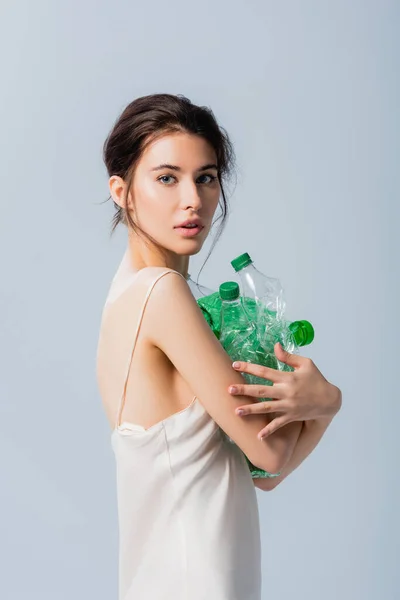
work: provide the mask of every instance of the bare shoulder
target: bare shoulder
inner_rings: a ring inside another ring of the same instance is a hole
[[[143,275],[142,285],[147,289],[152,288],[147,308],[148,313],[149,335],[153,335],[153,343],[160,348],[160,326],[165,335],[167,325],[171,334],[171,327],[179,329],[181,333],[193,330],[193,334],[201,330],[213,342],[215,347],[220,346],[215,337],[212,333],[192,292],[185,278],[177,271],[160,267],[149,267]]]
[[[146,338],[167,357],[183,379],[187,382],[193,393],[213,419],[244,452],[254,465],[270,472],[276,473],[280,470],[285,457],[283,452],[272,436],[260,445],[257,434],[268,422],[268,417],[264,415],[256,415],[250,420],[239,420],[234,410],[244,402],[244,397],[232,396],[228,390],[231,384],[246,382],[241,374],[232,369],[231,360],[209,326],[186,281],[179,273],[170,272],[164,277],[159,278],[149,298],[146,310]],[[258,401],[246,397],[246,403]]]
[[[177,271],[163,267],[145,267],[140,273],[140,282],[138,279],[136,291],[138,294],[141,289],[140,295],[144,294],[152,298],[146,310],[152,313],[157,312],[162,320],[167,317],[172,318],[182,321],[182,318],[188,318],[187,311],[196,313],[201,316],[205,327],[207,326],[206,322],[202,316],[201,310],[196,301],[185,278]]]
[[[149,266],[142,268],[139,272],[140,279],[138,283],[145,286],[157,279],[157,288],[163,287],[166,290],[172,290],[177,287],[178,289],[187,290],[191,296],[191,294],[189,286],[183,275],[177,271],[171,268],[156,266]]]
[[[131,317],[135,315],[135,308],[141,304],[147,295],[157,296],[161,294],[165,300],[168,292],[180,287],[183,291],[185,288],[191,296],[190,289],[184,277],[178,272],[165,267],[153,266],[146,266],[138,271],[135,278],[127,285],[122,293],[112,302],[108,303],[107,309],[108,314],[115,312],[121,319],[122,315],[121,310],[126,308],[129,312]],[[171,274],[173,276],[163,277],[163,275]]]
[[[159,301],[155,302],[156,311],[161,318],[165,311],[165,300],[171,290],[175,289],[175,283],[188,287],[186,281],[177,272],[165,277],[158,277],[170,271],[162,267],[144,267],[138,274],[125,288],[115,301],[109,303],[104,311],[100,327],[97,351],[97,378],[99,390],[107,416],[112,426],[114,424],[118,400],[121,396],[127,374],[126,370],[127,360],[135,348],[130,370],[130,382],[135,381],[135,397],[145,398],[146,402],[133,401],[128,395],[132,392],[130,385],[126,386],[128,399],[125,414],[125,418],[142,424],[147,427],[152,425],[151,419],[161,419],[180,408],[190,395],[184,385],[175,374],[171,376],[170,362],[165,355],[154,347],[151,335],[153,320],[148,314],[150,306],[148,301],[154,294],[159,296]],[[170,279],[172,284],[164,287],[164,279]],[[162,396],[163,402],[156,402]],[[157,378],[153,377],[156,371]],[[137,338],[137,343],[132,342]]]

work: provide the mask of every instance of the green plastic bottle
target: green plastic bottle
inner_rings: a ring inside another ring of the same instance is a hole
[[[273,327],[271,320],[269,323],[268,335],[264,335],[264,344],[259,343],[267,352],[274,353],[274,346],[277,342],[281,343],[284,349],[291,353],[297,353],[300,347],[310,344],[314,338],[314,330],[312,324],[308,321],[303,320],[291,322],[287,321],[275,322]],[[221,316],[222,301],[219,292],[215,292],[197,299],[197,302],[202,311],[204,316],[218,340],[220,338]],[[250,321],[254,324],[256,317],[256,304],[253,299],[241,296],[241,302]],[[281,370],[290,369],[278,361],[278,368]]]
[[[274,346],[279,341],[284,350],[294,354],[298,354],[301,347],[312,343],[314,336],[314,329],[311,323],[305,320],[295,321],[291,323],[285,320],[280,321],[270,321],[266,327],[262,341],[262,346],[267,353],[274,352]],[[294,371],[292,367],[278,360],[277,363],[277,368],[282,371]]]
[[[221,344],[232,359],[260,364],[271,368],[278,369],[278,362],[274,354],[266,352],[259,342],[255,325],[249,319],[242,303],[239,286],[236,282],[226,282],[220,285],[219,291],[221,303],[219,334],[219,339]],[[245,373],[242,373],[247,382],[251,384],[272,385],[272,383],[262,378]]]
[[[268,278],[254,268],[250,256],[246,253],[231,262],[237,272],[243,271],[241,278],[245,283],[244,288],[248,294],[240,296],[240,290],[237,282],[226,282],[221,285],[219,291],[196,297],[198,305],[214,334],[232,359],[259,364],[282,371],[293,371],[293,368],[279,361],[275,355],[275,343],[280,342],[283,348],[291,353],[297,353],[300,347],[310,344],[314,338],[314,330],[311,323],[304,320],[292,322],[283,319],[285,305],[282,288],[278,279]],[[280,473],[272,474],[255,467],[246,456],[247,462],[253,478],[279,477]],[[272,385],[271,381],[245,373],[241,373],[248,384]],[[271,401],[271,398],[259,398],[260,401]],[[257,280],[262,282],[256,286]],[[268,285],[264,282],[268,279]]]
[[[241,302],[239,286],[236,282],[226,282],[220,285],[219,292],[221,303],[220,316],[219,337],[220,341],[224,348],[228,353],[237,354],[237,345],[238,339],[242,340],[252,335],[254,336],[255,329],[254,325],[250,322],[244,309]]]
[[[255,325],[250,321],[244,308],[240,296],[239,285],[235,282],[226,282],[220,285],[219,292],[221,301],[220,322],[220,342],[221,344],[232,360],[237,360],[251,362],[261,364],[277,369],[277,357],[266,354],[259,344]],[[253,478],[265,478],[278,477],[280,473],[269,473],[257,467],[245,456],[248,465]],[[242,374],[248,383],[260,383],[263,385],[272,385],[272,383],[264,379],[253,376],[243,372]],[[260,401],[266,401],[271,399],[265,398],[260,398]],[[228,438],[232,443],[232,439]]]

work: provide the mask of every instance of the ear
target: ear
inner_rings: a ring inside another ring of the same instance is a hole
[[[114,175],[109,178],[109,188],[112,199],[117,204],[122,208],[126,208],[125,205],[125,199],[126,183],[120,176]]]

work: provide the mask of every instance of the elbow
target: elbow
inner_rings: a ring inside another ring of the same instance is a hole
[[[293,449],[287,445],[275,449],[265,446],[262,453],[259,452],[253,463],[258,468],[271,474],[278,474],[282,472],[289,462],[293,453]]]
[[[255,487],[256,487],[262,491],[267,492],[267,491],[271,491],[277,487],[278,483],[279,483],[278,478],[255,478],[253,480]]]
[[[291,441],[277,439],[276,442],[268,444],[268,438],[266,444],[260,444],[261,448],[258,448],[258,455],[253,462],[257,467],[269,473],[274,474],[281,473],[286,468],[292,457],[295,445],[297,441],[303,424],[294,423],[297,429],[296,436],[292,436]]]
[[[270,474],[280,474],[280,473],[286,465],[288,461],[286,457],[267,457],[257,457],[252,463],[258,468]],[[270,481],[271,481],[275,478],[271,478]]]

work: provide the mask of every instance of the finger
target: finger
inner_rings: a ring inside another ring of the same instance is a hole
[[[283,400],[277,401],[273,401],[257,402],[252,404],[240,406],[235,409],[236,414],[240,416],[261,414],[276,413],[274,412],[286,413],[289,407],[287,403]]]
[[[270,386],[265,385],[249,384],[234,384],[229,387],[228,390],[231,395],[241,395],[253,397],[258,398],[267,398],[282,399],[285,393],[283,389],[277,384]]]
[[[235,370],[240,372],[247,373],[266,379],[274,383],[278,383],[284,381],[288,374],[284,372],[261,365],[254,363],[247,362],[243,361],[235,361],[232,365]]]
[[[295,368],[300,368],[308,359],[299,355],[290,353],[283,349],[283,348],[279,342],[274,345],[275,354],[279,361],[284,363]]]
[[[292,421],[286,416],[282,416],[274,419],[264,428],[258,433],[258,439],[262,440],[271,435],[284,426]]]

